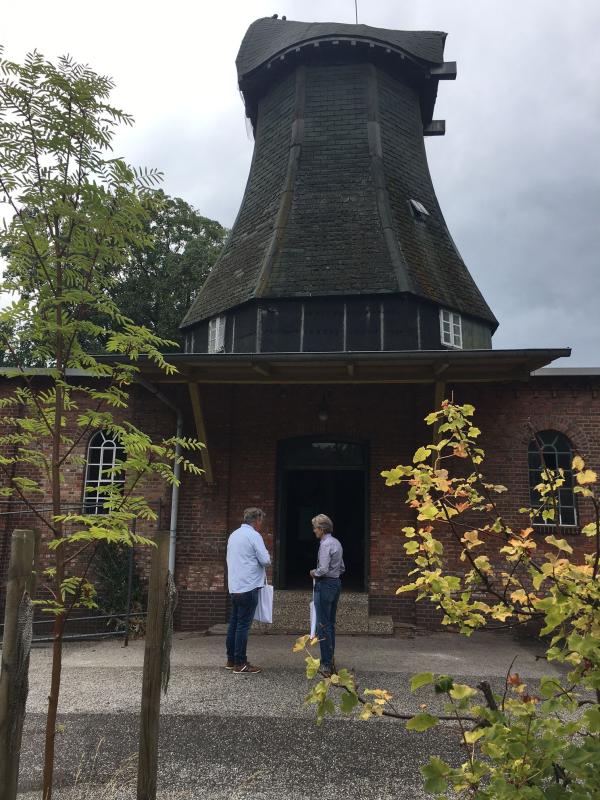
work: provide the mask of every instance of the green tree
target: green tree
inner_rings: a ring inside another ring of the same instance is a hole
[[[154,520],[156,515],[144,497],[145,482],[159,478],[174,485],[173,463],[178,461],[194,474],[201,470],[179,453],[201,447],[195,440],[171,438],[156,442],[127,419],[128,391],[138,372],[134,362],[142,352],[168,374],[176,370],[164,361],[161,351],[173,345],[123,314],[111,297],[117,273],[130,263],[135,253],[152,246],[153,238],[148,222],[164,200],[153,188],[160,176],[155,171],[135,170],[109,151],[117,125],[132,125],[131,117],[108,103],[113,81],[65,57],[54,64],[35,51],[21,64],[8,61],[0,54],[0,201],[9,207],[13,216],[0,234],[0,249],[8,254],[8,270],[0,288],[17,298],[0,313],[0,334],[15,366],[2,372],[14,381],[14,389],[0,400],[0,472],[3,476],[0,497],[20,499],[44,529],[49,566],[45,575],[50,599],[43,602],[43,610],[54,615],[52,669],[46,726],[42,799],[52,797],[55,733],[60,690],[64,623],[74,608],[95,606],[95,591],[88,578],[95,554],[102,542],[149,544],[147,539],[132,532],[134,520]],[[107,430],[121,441],[123,455],[106,476],[123,475],[125,480],[106,485],[103,515],[72,514],[65,500],[64,473],[84,466],[83,443],[95,429]],[[22,357],[5,329],[26,337],[33,362],[47,365],[42,376],[23,371]],[[100,361],[86,353],[85,341],[98,340],[108,353],[128,356],[122,364]],[[52,514],[42,513],[37,505],[48,490],[51,494]]]
[[[183,199],[170,197],[159,192],[160,200],[144,225],[155,243],[152,248],[145,247],[135,248],[129,261],[119,269],[116,281],[110,292],[112,298],[119,307],[127,310],[128,315],[138,324],[147,326],[157,336],[175,341],[180,348],[184,341],[177,328],[204,282],[222,247],[227,231],[217,222],[202,216]]]
[[[436,431],[431,443],[416,450],[412,465],[401,465],[382,473],[388,486],[407,488],[407,502],[415,511],[417,524],[404,528],[406,553],[414,559],[411,582],[397,591],[416,593],[417,600],[433,601],[443,612],[443,624],[455,626],[465,636],[489,624],[506,627],[535,622],[548,659],[568,668],[564,680],[546,676],[535,686],[527,686],[510,664],[503,694],[494,694],[485,679],[475,687],[454,682],[453,677],[424,672],[412,677],[411,691],[429,687],[447,699],[445,719],[455,719],[468,759],[457,769],[436,756],[423,769],[426,790],[439,797],[478,800],[592,800],[600,796],[600,600],[600,499],[596,491],[597,476],[578,454],[572,464],[576,492],[587,505],[592,521],[583,526],[582,535],[590,539],[579,556],[561,534],[557,513],[559,493],[565,482],[564,470],[542,468],[536,507],[518,509],[524,518],[522,526],[509,526],[497,500],[507,489],[484,478],[484,450],[476,443],[481,432],[473,423],[474,406],[446,402],[425,420]],[[336,689],[344,712],[358,709],[363,720],[378,714],[407,719],[408,730],[424,731],[438,724],[440,716],[423,712],[414,716],[396,713],[391,694],[380,688],[359,693],[353,676],[345,670],[326,678],[309,649],[317,642],[306,636],[297,640],[295,651],[306,651],[307,677],[316,679],[307,700],[316,704],[318,721],[335,709]],[[446,544],[459,547],[464,570],[451,571],[445,557]],[[557,528],[553,534],[538,537],[532,524],[540,520]]]
[[[152,244],[132,247],[129,260],[115,266],[114,279],[107,287],[107,292],[118,308],[126,309],[132,322],[146,327],[158,336],[172,342],[171,349],[182,348],[183,338],[178,327],[218,256],[228,231],[217,222],[202,216],[184,200],[167,196],[162,190],[156,190],[153,204],[143,222],[143,229]],[[10,340],[11,347],[4,347],[0,352],[0,366],[11,366],[14,362],[13,352],[19,355],[19,363],[29,366],[46,366],[45,362],[35,359],[32,344],[26,331],[13,322],[3,321],[4,340]],[[101,352],[106,341],[89,335],[84,342],[88,352]],[[11,279],[10,261],[7,247],[4,254],[8,264],[4,280]],[[106,324],[108,319],[98,318],[100,325]]]

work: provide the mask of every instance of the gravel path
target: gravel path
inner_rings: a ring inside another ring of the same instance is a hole
[[[171,685],[162,705],[159,800],[288,800],[370,800],[420,800],[425,797],[418,768],[432,753],[456,761],[460,756],[455,727],[448,723],[423,734],[408,733],[400,723],[390,720],[356,721],[340,716],[315,726],[313,710],[302,703],[307,690],[301,655],[290,653],[294,637],[256,636],[251,639],[250,657],[266,669],[260,676],[235,676],[223,669],[223,637],[176,635],[174,644]],[[143,642],[134,642],[125,650],[117,641],[67,645],[58,738],[55,800],[127,800],[135,797],[134,787]],[[355,670],[361,686],[390,688],[398,708],[412,713],[422,701],[434,710],[441,706],[432,693],[411,694],[406,685],[411,674],[425,670],[451,674],[465,682],[486,678],[500,689],[512,657],[519,656],[514,669],[531,680],[555,669],[534,657],[536,651],[505,636],[481,634],[469,640],[446,633],[412,639],[339,637],[338,662]],[[45,706],[51,653],[44,647],[32,652],[31,685],[21,765],[21,800],[39,800]]]

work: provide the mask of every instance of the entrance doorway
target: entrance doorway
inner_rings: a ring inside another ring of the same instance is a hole
[[[334,535],[342,542],[346,570],[343,580],[346,588],[358,591],[364,591],[366,580],[367,480],[365,448],[361,443],[308,439],[294,439],[281,444],[279,456],[279,536],[278,583],[280,588],[294,589],[309,588],[312,584],[308,571],[316,565],[318,542],[312,530],[311,519],[319,513],[328,515],[334,522]]]

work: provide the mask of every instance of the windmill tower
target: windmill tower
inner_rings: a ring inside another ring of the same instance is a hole
[[[265,18],[250,25],[236,59],[239,85],[255,135],[255,149],[243,201],[226,247],[183,321],[187,352],[259,353],[399,351],[489,348],[497,323],[456,248],[444,220],[427,165],[424,136],[444,134],[444,122],[432,119],[439,81],[456,78],[456,64],[443,61],[445,33],[384,30],[362,25],[307,23]]]

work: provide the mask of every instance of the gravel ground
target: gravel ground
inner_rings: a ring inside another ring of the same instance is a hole
[[[320,728],[314,724],[314,711],[302,703],[307,690],[301,655],[290,653],[294,637],[253,636],[249,655],[266,669],[260,676],[236,676],[222,669],[224,637],[177,635],[174,642],[171,685],[162,705],[159,800],[185,800],[202,796],[203,800],[363,800],[420,800],[425,797],[418,768],[433,753],[454,761],[461,757],[455,728],[450,722],[421,735],[407,732],[402,724],[391,720],[355,721],[342,716],[327,720]],[[57,745],[56,800],[125,800],[135,797],[134,787],[143,642],[134,642],[125,650],[118,642],[70,644],[66,648]],[[400,711],[414,712],[421,701],[434,710],[440,707],[433,693],[411,694],[406,685],[411,674],[425,670],[450,674],[467,683],[486,678],[499,689],[514,655],[518,656],[514,669],[531,681],[556,669],[535,658],[536,651],[503,635],[480,634],[468,640],[448,633],[410,639],[339,637],[337,663],[354,669],[361,686],[390,688]],[[50,651],[39,647],[32,652],[30,694],[21,761],[21,799],[39,799],[45,703],[49,679]]]

